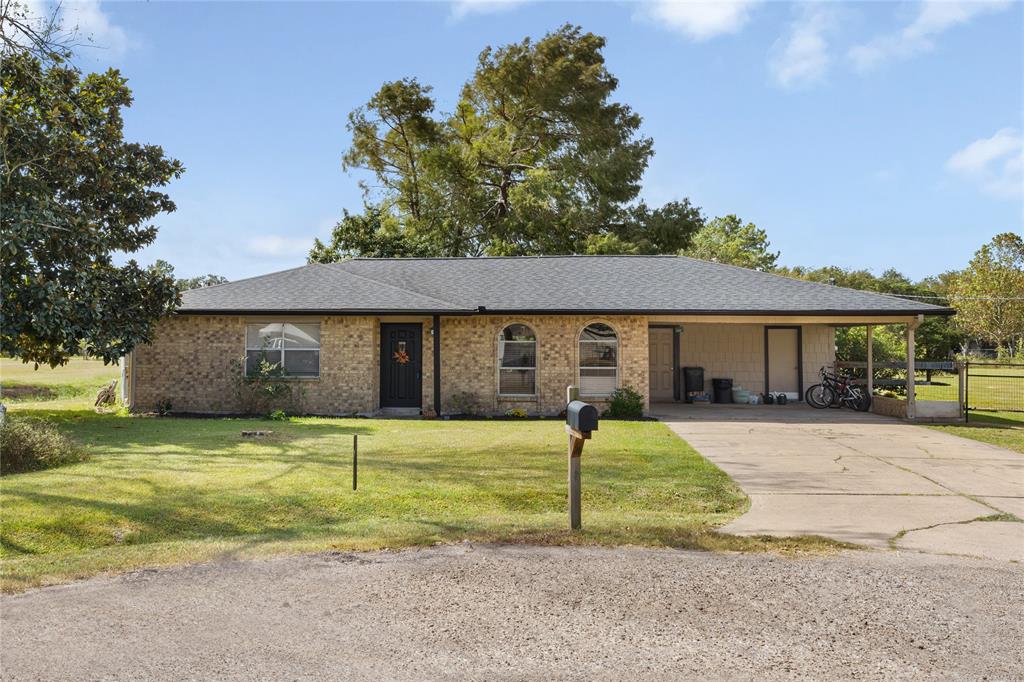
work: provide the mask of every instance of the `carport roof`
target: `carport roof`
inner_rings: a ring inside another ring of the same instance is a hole
[[[604,314],[859,315],[953,314],[951,309],[892,296],[816,283],[682,256],[541,256],[509,257],[392,259],[353,259],[331,264],[317,264],[184,292],[180,314],[471,314],[475,313]]]

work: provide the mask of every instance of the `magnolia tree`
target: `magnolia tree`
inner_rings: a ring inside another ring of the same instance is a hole
[[[117,69],[84,75],[68,61],[71,54],[49,40],[46,27],[35,27],[16,3],[3,3],[0,78],[0,194],[4,198],[0,222],[2,281],[0,320],[0,353],[38,364],[59,365],[81,350],[112,363],[140,343],[150,340],[154,321],[174,310],[180,295],[173,279],[155,269],[141,267],[133,260],[115,265],[114,254],[132,254],[155,240],[157,229],[150,221],[176,206],[160,188],[184,171],[180,162],[167,157],[159,146],[125,141],[121,111],[132,103],[132,94]]]

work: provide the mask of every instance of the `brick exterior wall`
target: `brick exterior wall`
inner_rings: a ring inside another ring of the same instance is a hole
[[[531,414],[557,415],[565,408],[566,386],[578,385],[578,335],[591,322],[603,321],[612,326],[618,334],[619,350],[619,386],[630,386],[648,398],[648,345],[647,318],[642,316],[616,316],[604,318],[550,315],[546,316],[483,316],[442,318],[442,406],[445,413],[461,412],[467,409],[484,414],[500,414],[511,408],[520,408]],[[529,399],[498,397],[498,334],[506,325],[521,322],[531,327],[537,338],[537,395]],[[604,401],[590,399],[596,404],[603,405]]]
[[[153,342],[134,351],[128,372],[133,378],[133,409],[137,411],[154,411],[159,401],[168,400],[174,412],[237,413],[243,409],[237,395],[240,362],[245,350],[245,324],[269,319],[216,316],[175,316],[160,322]],[[313,414],[350,414],[369,410],[377,395],[378,335],[379,326],[375,317],[323,317],[319,318],[292,318],[288,321],[319,322],[321,326],[320,379],[295,379],[296,391],[302,396],[301,410]]]
[[[135,349],[127,366],[134,411],[154,411],[160,401],[169,401],[174,412],[237,413],[243,409],[238,399],[238,372],[245,345],[246,322],[277,321],[320,322],[321,328],[320,378],[294,380],[303,397],[301,409],[309,414],[338,415],[375,412],[379,405],[380,322],[416,322],[422,324],[422,410],[433,415],[433,327],[431,317],[321,317],[285,318],[180,315],[160,322],[153,343]],[[643,316],[614,316],[603,318],[558,315],[442,317],[442,405],[444,413],[471,411],[483,414],[500,414],[518,407],[530,414],[556,415],[564,409],[566,386],[578,384],[578,335],[586,325],[601,320],[616,329],[619,341],[619,386],[632,386],[649,401],[648,319]],[[757,393],[764,389],[764,324],[685,324],[680,346],[681,366],[704,366],[708,387],[713,376],[732,377],[737,383]],[[529,398],[498,397],[498,332],[511,322],[529,325],[538,337],[537,395]],[[804,387],[816,382],[818,368],[834,361],[834,329],[824,325],[803,325]],[[588,399],[601,407],[604,401]]]

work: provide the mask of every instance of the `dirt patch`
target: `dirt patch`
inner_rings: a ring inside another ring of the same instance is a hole
[[[5,400],[17,401],[24,400],[31,400],[38,401],[55,399],[58,395],[57,391],[48,386],[38,385],[15,385],[0,387],[0,395]]]

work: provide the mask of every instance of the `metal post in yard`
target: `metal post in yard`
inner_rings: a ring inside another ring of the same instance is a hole
[[[352,486],[353,490],[357,490],[358,462],[358,434],[353,434],[353,447]]]
[[[969,368],[970,364],[969,360],[965,360],[964,365],[963,387],[964,397],[964,405],[965,423],[969,423],[969,411],[970,407],[969,398],[969,379],[970,373]]]

